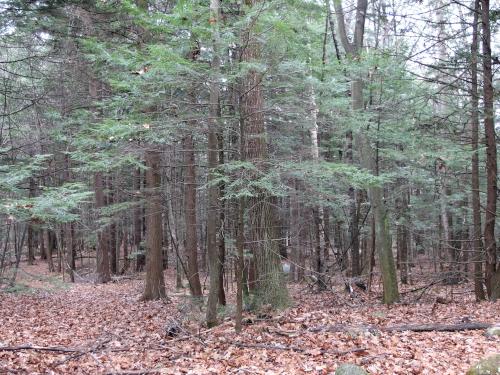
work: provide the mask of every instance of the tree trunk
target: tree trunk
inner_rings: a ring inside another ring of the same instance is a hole
[[[28,264],[30,265],[34,264],[35,259],[34,248],[34,238],[33,224],[30,222],[28,222],[27,235],[28,257]],[[34,197],[35,193],[35,181],[33,178],[29,178],[29,198],[30,198]]]
[[[383,198],[383,188],[378,186],[373,186],[368,189],[368,193],[375,220],[376,238],[376,246],[378,250],[382,275],[384,293],[383,298],[384,303],[390,304],[398,300],[399,296],[396,272],[392,251],[392,240],[390,232],[390,222],[388,213]],[[348,39],[341,1],[335,1],[334,5],[337,16],[340,38],[346,52],[357,60],[363,45],[364,31],[367,8],[367,0],[358,0],[356,8],[356,17],[353,43]],[[359,142],[361,147],[362,161],[363,166],[375,174],[377,173],[377,163],[372,148],[364,134],[359,134]],[[363,95],[363,82],[359,77],[353,78],[351,89],[353,111],[357,112],[364,110]]]
[[[225,186],[223,182],[219,184],[219,217],[220,221],[219,226],[218,251],[219,261],[219,287],[218,296],[219,304],[226,306],[226,297],[224,287],[225,267],[226,259],[225,236],[225,202],[224,198]],[[218,164],[220,165],[224,164],[224,143],[222,129],[217,136],[218,138],[219,159]]]
[[[220,288],[222,287],[220,277],[221,272],[220,255],[217,246],[217,222],[216,218],[218,210],[218,198],[219,193],[218,188],[213,182],[215,175],[215,170],[218,165],[218,154],[217,149],[218,145],[217,134],[219,111],[219,97],[220,93],[219,82],[220,61],[219,38],[220,0],[210,0],[210,22],[212,30],[212,40],[213,56],[211,64],[210,99],[210,114],[208,140],[208,151],[207,155],[209,172],[208,179],[208,187],[207,232],[207,251],[209,266],[210,286],[207,307],[206,320],[209,327],[216,325],[218,323],[217,316],[217,303],[219,299]]]
[[[198,266],[197,231],[196,198],[196,172],[194,146],[192,134],[188,134],[184,139],[184,160],[186,168],[184,190],[185,217],[186,233],[186,250],[188,278],[189,285],[192,296],[201,298],[202,294]]]
[[[490,7],[489,0],[481,0],[482,34],[483,69],[484,115],[484,122],[486,146],[487,197],[485,218],[484,235],[484,241],[486,257],[486,288],[489,299],[495,300],[500,297],[500,285],[493,283],[497,271],[495,228],[496,214],[497,186],[497,160],[496,135],[494,121],[494,97],[491,46],[490,13]]]
[[[400,213],[399,222],[397,229],[397,244],[399,257],[399,263],[400,279],[402,284],[408,284],[408,270],[409,266],[408,261],[408,227],[406,211],[408,206],[408,195],[406,189],[405,188],[400,199],[399,215]]]
[[[288,293],[283,275],[279,252],[278,240],[276,242],[276,222],[274,209],[275,199],[268,191],[261,190],[254,193],[254,196],[249,199],[248,205],[249,209],[250,245],[255,261],[256,277],[256,304],[268,304],[275,308],[282,307],[289,302]],[[262,91],[262,75],[254,69],[249,69],[243,80],[241,102],[241,112],[245,130],[245,141],[246,161],[253,163],[263,174],[268,170],[267,163],[268,159],[266,135],[263,112],[264,107]],[[243,62],[252,64],[261,60],[259,36],[252,34],[253,30],[249,28],[243,32],[242,45],[246,47],[243,49],[241,58]],[[250,7],[260,3],[258,0],[245,0],[246,5]]]
[[[473,222],[472,239],[472,254],[471,261],[473,262],[474,276],[474,288],[476,300],[480,301],[485,299],[483,284],[484,277],[482,269],[483,255],[483,246],[481,232],[480,190],[479,173],[479,158],[478,154],[479,136],[479,105],[478,82],[478,30],[480,6],[480,0],[475,0],[474,14],[473,19],[473,38],[471,46],[471,143],[472,147],[471,170],[471,177]]]
[[[109,226],[109,238],[110,260],[110,268],[112,274],[118,274],[118,261],[117,252],[116,229],[116,224],[114,218],[113,219]],[[110,175],[107,180],[108,182],[108,205],[113,205],[115,202],[112,177]]]
[[[245,202],[243,197],[241,197],[238,202],[237,235],[236,241],[237,253],[237,269],[236,276],[237,288],[236,299],[237,301],[235,323],[235,330],[240,333],[242,326],[243,295],[244,269],[244,218]]]
[[[53,250],[52,246],[53,246],[51,238],[51,230],[47,228],[44,232],[45,253],[48,264],[48,268],[49,272],[53,272],[55,271],[52,254],[53,254]]]
[[[316,274],[316,283],[319,290],[324,290],[326,287],[324,272],[323,261],[321,251],[322,247],[321,247],[324,242],[324,234],[321,229],[322,221],[322,207],[315,205],[312,210],[314,230],[314,250],[315,248],[314,257],[315,265],[314,269]],[[309,130],[311,142],[311,157],[314,163],[318,163],[319,159],[319,148],[318,135],[319,129],[317,121],[317,116],[318,110],[315,95],[314,88],[311,81],[309,85],[309,116],[310,126]]]
[[[98,240],[96,257],[97,259],[97,268],[96,283],[105,283],[110,281],[109,254],[107,232],[107,228],[100,228],[97,233]],[[102,172],[96,172],[94,175],[94,187],[96,204],[95,205],[99,215],[101,208],[105,206],[104,185]]]
[[[134,194],[134,198],[136,205],[133,212],[134,242],[134,248],[136,255],[136,271],[140,272],[144,269],[145,263],[145,257],[144,250],[141,246],[142,238],[142,224],[143,218],[142,211],[142,206],[140,202],[142,198],[141,195],[141,183],[142,179],[141,174],[141,170],[137,167],[134,172],[133,181]]]
[[[146,219],[147,223],[146,242],[147,246],[146,253],[146,282],[143,300],[154,300],[167,297],[164,282],[162,262],[162,208],[160,190],[161,186],[160,163],[161,158],[160,153],[156,150],[147,150],[145,154],[146,168],[146,184],[148,201]]]

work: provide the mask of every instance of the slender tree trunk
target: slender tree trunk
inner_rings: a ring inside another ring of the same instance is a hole
[[[49,272],[53,272],[55,271],[52,254],[53,256],[53,245],[51,237],[51,230],[47,228],[44,232],[45,252],[48,265]]]
[[[471,46],[471,143],[472,147],[471,172],[471,176],[473,223],[472,238],[472,254],[471,261],[473,262],[474,274],[474,286],[475,296],[477,301],[484,300],[485,296],[483,285],[484,280],[482,267],[483,257],[483,250],[481,222],[480,199],[479,164],[478,146],[479,144],[479,105],[478,82],[478,33],[480,4],[480,0],[475,0],[474,14],[473,19],[473,38]]]
[[[133,220],[134,234],[133,238],[134,242],[134,249],[136,253],[136,271],[140,272],[144,269],[145,263],[145,257],[144,250],[141,246],[142,238],[142,222],[143,218],[142,211],[142,206],[140,202],[142,198],[141,195],[141,183],[142,179],[141,174],[141,170],[137,167],[134,172],[133,180],[134,196],[135,203],[136,205],[133,212]]]
[[[440,208],[440,213],[442,232],[442,246],[445,251],[444,253],[446,267],[445,268],[446,278],[446,283],[451,284],[455,284],[458,282],[456,265],[455,252],[452,234],[452,221],[448,207],[448,185],[446,176],[447,174],[447,168],[443,160],[438,160],[437,165],[437,171],[439,178]]]
[[[97,232],[98,240],[96,257],[97,259],[97,268],[96,283],[105,283],[111,280],[109,264],[109,252],[108,248],[109,242],[107,236],[107,228],[102,228]],[[94,175],[94,187],[96,204],[95,205],[98,211],[105,206],[104,184],[102,172],[96,172]]]
[[[225,266],[226,261],[225,234],[225,200],[223,199],[225,192],[225,186],[223,182],[219,186],[219,217],[220,221],[219,230],[218,246],[219,254],[219,289],[218,296],[219,304],[226,306],[226,297],[224,288]],[[218,133],[218,137],[219,159],[218,164],[220,165],[224,164],[224,143],[222,130]]]
[[[323,290],[326,288],[326,284],[323,272],[323,261],[321,251],[321,247],[324,240],[324,235],[321,229],[322,221],[322,207],[315,205],[312,210],[315,240],[314,241],[314,257],[315,265],[314,269],[316,274],[316,283],[319,290]],[[318,110],[316,102],[315,94],[313,85],[310,82],[309,87],[309,116],[310,126],[309,130],[311,142],[311,157],[314,163],[319,163],[319,148],[318,135],[319,129],[317,121],[317,116]]]
[[[188,272],[188,282],[192,296],[201,298],[202,294],[198,266],[197,224],[196,205],[196,172],[194,146],[192,134],[188,134],[184,139],[184,159],[186,171],[185,175],[184,194],[184,208],[186,231],[186,252]]]
[[[213,183],[215,170],[218,165],[218,154],[217,150],[218,142],[217,137],[219,110],[219,97],[220,93],[219,80],[220,63],[219,34],[220,10],[220,0],[210,0],[210,22],[212,29],[212,40],[213,56],[211,66],[210,99],[210,115],[208,139],[208,164],[209,170],[208,183],[207,238],[207,252],[209,261],[210,283],[210,287],[208,299],[206,319],[209,327],[217,324],[217,303],[219,299],[220,288],[222,287],[220,277],[221,273],[220,254],[217,247],[217,222],[214,218],[217,216],[219,192],[217,186]]]
[[[349,202],[349,214],[350,218],[349,227],[349,242],[347,245],[349,250],[351,263],[350,272],[351,276],[359,276],[361,272],[360,268],[359,253],[359,219],[357,214],[356,193],[354,187],[350,186],[348,190]],[[353,135],[352,131],[348,131],[346,135],[346,141],[345,162],[350,165],[353,165]]]
[[[116,224],[114,218],[109,226],[109,240],[110,258],[111,274],[118,274],[118,261],[117,252],[116,229]],[[107,177],[108,187],[108,205],[113,205],[115,202],[113,187],[113,181],[111,176]]]
[[[400,275],[400,279],[402,284],[408,284],[408,233],[406,215],[407,206],[408,206],[407,192],[403,190],[402,196],[399,200],[400,205],[399,210],[399,222],[397,229],[397,243]]]
[[[164,282],[162,262],[162,209],[160,191],[161,186],[160,163],[161,158],[159,150],[147,150],[145,154],[146,168],[146,184],[148,201],[146,218],[147,222],[146,243],[147,243],[146,262],[146,282],[143,300],[153,300],[167,297]]]
[[[27,235],[28,257],[28,264],[30,265],[34,264],[35,259],[34,248],[34,238],[33,224],[30,222],[28,222]],[[35,193],[35,180],[31,177],[29,180],[29,196],[30,198],[34,197]]]
[[[368,193],[375,220],[376,232],[376,245],[378,250],[382,275],[384,293],[383,298],[384,303],[391,304],[399,299],[399,295],[396,271],[392,250],[392,240],[390,230],[390,222],[388,213],[383,198],[383,188],[378,186],[373,186],[368,189]],[[367,0],[357,0],[354,36],[351,43],[348,38],[341,1],[336,1],[334,5],[337,16],[340,38],[346,52],[354,58],[359,60],[360,52],[363,46],[364,31],[367,8],[368,3]],[[364,134],[359,134],[359,141],[361,148],[361,154],[364,167],[376,174],[377,170],[377,165],[373,150],[367,138]],[[352,103],[352,108],[355,113],[364,110],[363,93],[363,82],[359,77],[353,78],[351,87]]]
[[[500,282],[493,282],[500,280],[500,273],[497,269],[495,229],[496,215],[497,185],[497,160],[496,137],[494,118],[494,97],[491,48],[490,11],[490,5],[489,0],[481,0],[482,36],[483,67],[484,117],[484,122],[486,146],[487,197],[486,206],[484,234],[484,239],[486,258],[486,288],[488,296],[492,301],[500,298]],[[499,275],[494,275],[498,272]]]
[[[240,332],[242,328],[243,293],[244,271],[244,218],[245,202],[243,197],[240,197],[238,204],[237,233],[236,243],[237,251],[237,260],[236,277],[237,289],[236,296],[237,304],[236,308],[235,327],[236,332]]]

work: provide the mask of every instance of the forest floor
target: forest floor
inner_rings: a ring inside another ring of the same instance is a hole
[[[332,374],[340,363],[356,363],[372,374],[462,374],[477,360],[500,350],[500,337],[486,337],[483,330],[452,332],[387,332],[383,327],[404,324],[479,322],[500,323],[500,302],[474,303],[470,285],[433,289],[415,302],[421,292],[404,294],[403,302],[391,307],[381,305],[379,294],[357,291],[355,296],[348,295],[342,284],[330,291],[315,294],[306,284],[290,285],[294,305],[290,309],[276,313],[269,319],[256,319],[239,334],[235,334],[232,313],[233,292],[229,291],[229,306],[225,312],[228,317],[217,327],[210,329],[203,327],[204,312],[191,301],[186,291],[175,291],[174,274],[167,270],[167,282],[170,301],[140,302],[143,285],[140,274],[104,285],[95,285],[91,283],[65,283],[60,275],[47,273],[45,263],[33,266],[22,265],[18,278],[19,286],[9,291],[0,291],[0,374]],[[165,327],[177,322],[182,328],[176,337],[168,337]],[[371,329],[359,328],[363,325],[370,325]]]

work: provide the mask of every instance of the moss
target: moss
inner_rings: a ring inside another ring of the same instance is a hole
[[[500,354],[496,354],[483,359],[473,366],[467,371],[466,375],[500,375]]]
[[[336,370],[334,374],[335,375],[368,375],[368,373],[362,368],[356,365],[352,364],[341,364]]]
[[[500,338],[500,326],[494,326],[489,328],[486,333],[487,336],[499,336]]]
[[[17,283],[4,289],[2,290],[8,293],[17,294],[24,294],[33,293],[35,290],[31,288],[25,284],[19,283]]]

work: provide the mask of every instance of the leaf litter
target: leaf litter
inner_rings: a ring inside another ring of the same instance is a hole
[[[44,265],[22,266],[29,274],[41,275],[37,280],[21,280],[33,288],[31,293],[0,293],[0,349],[8,347],[18,350],[0,350],[0,374],[332,374],[341,363],[356,363],[372,374],[462,374],[479,359],[500,351],[500,338],[486,336],[483,330],[439,332],[384,331],[384,327],[406,324],[453,324],[468,322],[500,323],[500,302],[474,302],[469,294],[461,293],[458,300],[447,303],[436,303],[436,298],[421,299],[418,303],[404,302],[390,307],[380,304],[377,293],[353,297],[342,290],[314,293],[303,285],[290,285],[294,306],[275,314],[269,319],[258,320],[250,315],[241,334],[235,333],[231,307],[226,309],[227,315],[219,326],[208,330],[203,324],[204,311],[198,304],[192,303],[186,291],[173,290],[175,276],[170,269],[166,273],[169,301],[140,302],[144,284],[140,278],[117,278],[116,282],[103,285],[78,283],[62,288],[44,288],[42,280],[48,280]],[[176,323],[180,329],[172,338],[166,330]],[[229,305],[234,305],[234,294],[229,290]]]

